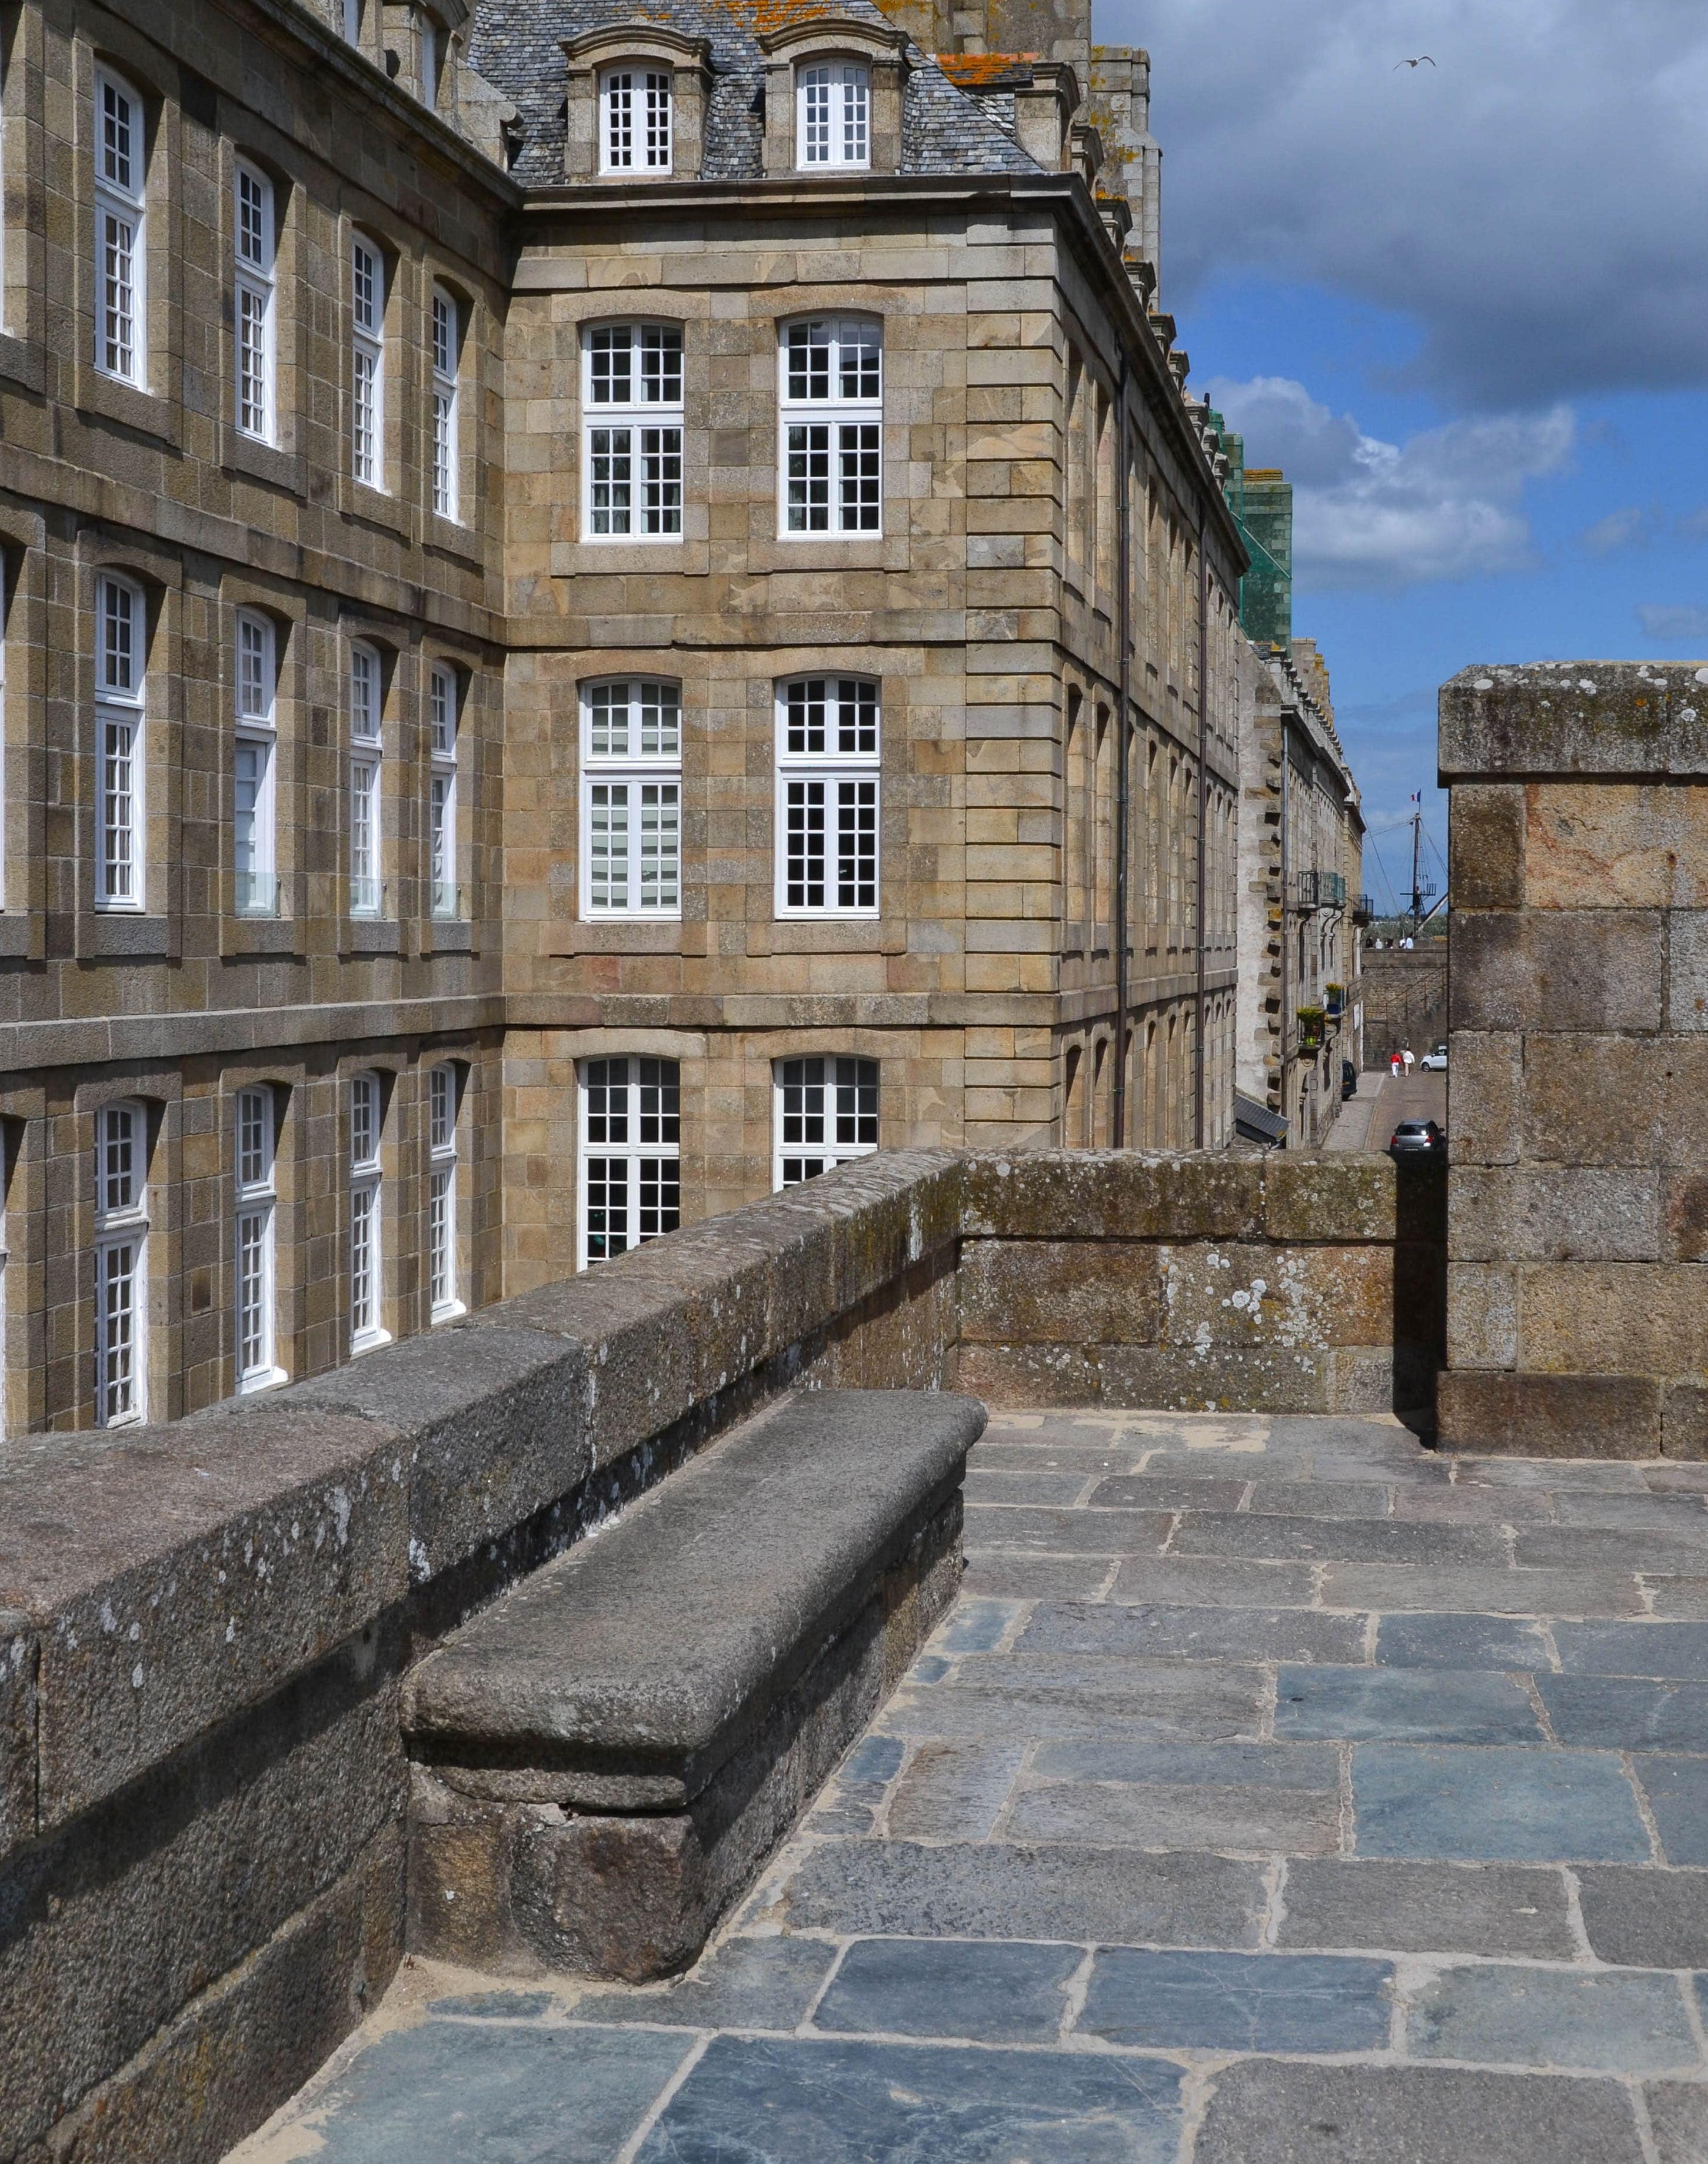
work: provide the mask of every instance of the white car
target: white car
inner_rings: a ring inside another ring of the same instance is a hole
[[[1447,1072],[1449,1064],[1447,1047],[1442,1044],[1423,1056],[1418,1063],[1422,1071]]]

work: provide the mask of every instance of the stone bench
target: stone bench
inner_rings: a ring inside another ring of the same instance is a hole
[[[423,1954],[515,1973],[548,1969],[639,1981],[691,1963],[720,1915],[747,1885],[909,1664],[953,1596],[961,1569],[961,1486],[967,1454],[986,1421],[978,1400],[931,1392],[824,1391],[787,1397],[672,1475],[620,1519],[516,1587],[416,1666],[405,1689],[404,1722],[411,1761],[409,1943]]]

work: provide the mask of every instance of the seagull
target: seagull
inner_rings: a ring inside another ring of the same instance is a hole
[[[1402,67],[1409,68],[1415,71],[1417,66],[1426,62],[1433,68],[1437,66],[1432,56],[1426,54],[1417,58],[1406,59],[1395,65],[1395,71]]]

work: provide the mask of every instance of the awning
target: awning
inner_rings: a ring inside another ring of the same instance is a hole
[[[1234,1097],[1235,1131],[1241,1137],[1271,1147],[1278,1146],[1285,1142],[1290,1125],[1286,1118],[1265,1106],[1237,1091]]]

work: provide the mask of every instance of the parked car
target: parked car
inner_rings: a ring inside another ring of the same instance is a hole
[[[1403,1121],[1396,1126],[1388,1147],[1388,1153],[1396,1157],[1412,1154],[1444,1154],[1447,1148],[1447,1134],[1433,1119],[1424,1121]]]
[[[1436,1045],[1431,1051],[1424,1055],[1419,1063],[1421,1069],[1425,1071],[1447,1072],[1448,1069],[1448,1046],[1443,1043]]]
[[[1358,1070],[1351,1060],[1344,1058],[1341,1064],[1341,1098],[1344,1102],[1356,1095],[1358,1084]]]

